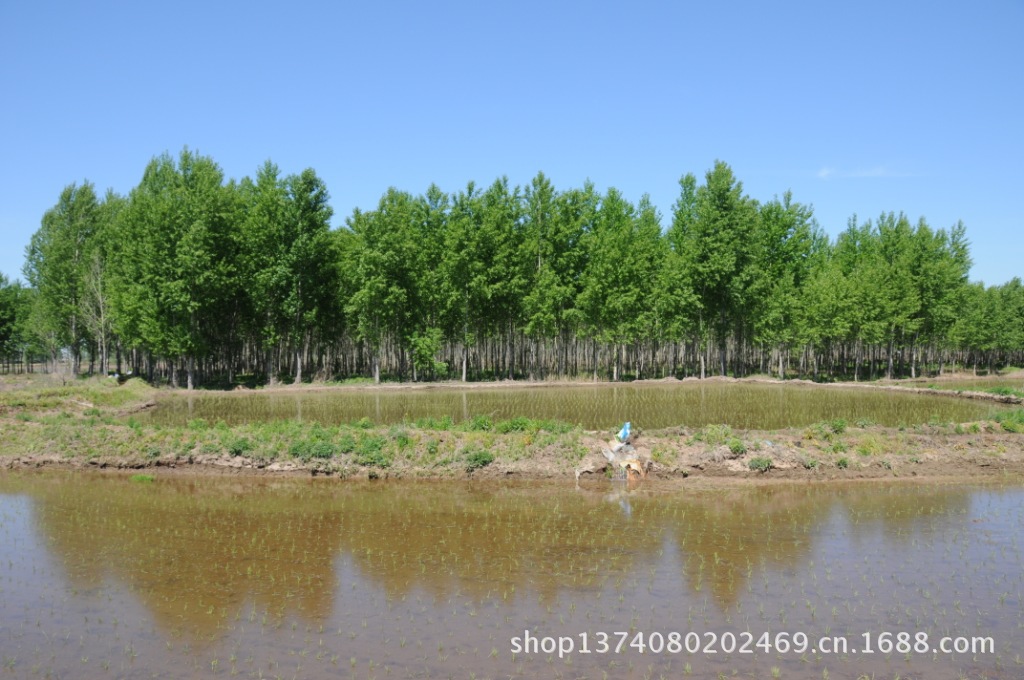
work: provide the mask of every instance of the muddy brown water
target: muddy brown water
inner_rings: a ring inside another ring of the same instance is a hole
[[[4,677],[124,678],[684,678],[1024,678],[1021,527],[1024,523],[1024,485],[875,484],[783,485],[695,490],[684,485],[628,487],[607,480],[576,489],[571,484],[369,483],[241,478],[160,478],[149,484],[103,475],[8,473],[0,477],[0,657]],[[945,636],[993,638],[993,653],[880,652],[887,634],[908,633],[911,646],[925,634],[929,650]],[[755,644],[763,634],[795,644],[846,637],[847,654],[740,648],[749,634]],[[528,630],[542,648],[546,636],[572,639],[571,654],[512,652]],[[662,650],[631,648],[638,632]],[[614,654],[618,631],[628,633],[626,645]],[[602,633],[608,634],[609,651],[600,653]],[[578,650],[586,634],[590,654]],[[868,632],[874,653],[864,651]]]
[[[525,387],[460,389],[456,388],[331,390],[177,394],[162,397],[143,417],[155,423],[181,425],[197,418],[230,424],[285,419],[334,424],[368,418],[376,424],[392,424],[424,418],[451,418],[455,423],[482,414],[497,421],[522,416],[539,419],[553,419],[580,425],[587,429],[607,429],[628,419],[646,428],[727,424],[735,428],[764,430],[805,426],[819,421],[843,418],[852,423],[862,419],[886,426],[912,425],[930,422],[967,422],[985,418],[1005,407],[989,402],[964,400],[953,397],[883,390],[829,387],[799,384],[734,383],[711,381],[686,381],[666,384]]]

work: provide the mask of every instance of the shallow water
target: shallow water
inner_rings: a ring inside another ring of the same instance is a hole
[[[596,482],[579,490],[565,484],[366,483],[248,478],[163,479],[147,484],[101,475],[9,474],[0,477],[0,661],[12,677],[569,678],[708,677],[781,678],[1022,678],[1022,556],[1019,529],[1024,521],[1024,487],[879,484],[780,485],[708,490]],[[863,635],[887,633],[924,633],[933,646],[944,636],[992,637],[994,654],[865,653]],[[847,637],[848,654],[723,651],[730,636],[765,634]],[[652,636],[699,634],[701,650],[642,654],[627,644],[619,654],[598,652],[600,633]],[[587,638],[591,653],[512,654],[513,640],[529,630],[534,637]],[[706,653],[710,632],[720,639]]]
[[[589,429],[607,429],[628,419],[646,428],[724,424],[743,429],[773,429],[805,426],[819,421],[843,418],[851,422],[866,420],[886,426],[911,425],[930,422],[966,422],[985,418],[1003,407],[988,403],[938,396],[878,390],[797,385],[688,381],[671,384],[612,385],[457,389],[453,388],[278,391],[268,392],[178,394],[161,398],[145,417],[162,424],[184,424],[195,418],[238,424],[246,422],[291,419],[332,424],[354,421],[365,417],[378,424],[391,424],[428,417],[450,417],[456,422],[481,414],[499,420],[522,416],[565,421]]]
[[[984,377],[969,379],[960,379],[937,381],[922,381],[912,386],[928,387],[941,390],[985,391],[1001,387],[1020,391],[1024,391],[1024,371],[1010,376]]]

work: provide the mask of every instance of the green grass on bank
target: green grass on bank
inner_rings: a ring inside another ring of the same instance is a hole
[[[328,426],[316,423],[276,421],[230,426],[197,418],[182,426],[154,425],[130,412],[155,398],[156,391],[137,379],[118,386],[115,381],[95,379],[65,385],[6,390],[0,396],[0,455],[57,454],[70,459],[125,458],[145,463],[159,459],[194,460],[199,457],[244,458],[264,464],[285,460],[322,464],[342,473],[346,468],[415,469],[438,472],[478,470],[500,460],[516,461],[547,453],[575,463],[587,452],[580,442],[582,430],[562,422],[524,418],[496,421],[482,415],[458,424],[450,418],[425,419],[388,426],[378,425],[365,418],[352,423]]]
[[[121,409],[135,405],[141,405],[154,397],[157,391],[137,377],[120,384],[114,378],[101,378],[97,377],[70,382],[62,385],[51,383],[40,386],[16,387],[0,391],[0,408],[34,412],[64,409],[89,408]]]
[[[574,464],[588,452],[583,431],[563,422],[520,417],[501,421],[480,415],[458,424],[451,418],[424,418],[392,425],[377,425],[367,418],[339,425],[277,421],[230,426],[197,418],[182,426],[154,425],[131,412],[153,400],[158,392],[137,379],[119,386],[113,380],[93,379],[68,384],[13,388],[0,391],[0,455],[53,454],[73,459],[129,459],[145,465],[158,459],[184,461],[243,458],[263,464],[286,461],[302,462],[341,474],[359,469],[392,470],[437,475],[471,472],[496,464],[537,458]],[[807,465],[836,456],[861,462],[904,452],[910,458],[920,453],[906,431],[882,433],[866,422],[837,419],[779,435],[804,451]],[[672,460],[674,446],[727,447],[732,456],[766,456],[774,452],[773,437],[735,431],[724,425],[711,425],[689,433],[685,428],[652,434],[649,444],[656,459]],[[1024,408],[998,413],[990,421],[970,424],[935,424],[913,429],[913,433],[937,432],[945,436],[1001,432],[1024,433]]]
[[[1006,431],[1016,433],[1024,433],[1024,408],[1011,411],[1003,412],[996,415],[995,419]]]
[[[1012,396],[1022,398],[1024,398],[1024,390],[1003,386],[998,386],[996,387],[987,388],[982,391],[989,393],[1004,396]]]

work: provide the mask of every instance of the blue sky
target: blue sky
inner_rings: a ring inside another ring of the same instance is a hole
[[[268,157],[289,174],[312,166],[326,182],[339,226],[354,208],[372,209],[389,185],[420,194],[433,182],[452,193],[472,180],[485,185],[502,175],[523,186],[541,170],[562,190],[591,179],[600,190],[614,185],[633,201],[648,192],[667,225],[682,173],[704,174],[718,158],[730,164],[749,195],[763,201],[791,189],[796,200],[813,205],[820,225],[834,237],[855,212],[862,221],[893,210],[944,229],[963,219],[972,248],[972,279],[995,285],[1024,274],[1024,39],[1024,1],[946,2],[515,2],[80,2],[0,2],[0,236],[0,272],[19,279],[28,240],[65,185],[88,178],[99,189],[128,193],[153,155],[188,147],[215,158],[229,177],[251,176]]]

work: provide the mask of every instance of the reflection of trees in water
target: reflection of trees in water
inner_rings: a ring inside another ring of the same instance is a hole
[[[846,517],[850,522],[852,532],[857,533],[882,527],[893,533],[903,533],[930,529],[935,523],[935,519],[953,514],[962,515],[969,511],[972,490],[952,485],[931,485],[902,483],[872,484],[871,493],[864,493],[856,486],[846,486],[836,490],[837,495],[842,498]]]
[[[38,521],[74,588],[87,589],[99,587],[107,576],[123,582],[163,627],[210,637],[247,602],[275,617],[291,612],[311,621],[321,620],[332,612],[334,584],[333,556],[338,547],[337,520],[320,504],[307,504],[302,486],[293,484],[274,489],[249,482],[240,484],[222,478],[211,482],[138,484],[123,478],[75,478],[59,482],[53,478],[34,486]]]
[[[562,590],[594,592],[632,572],[637,556],[651,556],[660,547],[660,538],[652,532],[628,532],[618,509],[603,502],[600,494],[568,494],[561,488],[525,486],[470,486],[455,484],[416,484],[398,493],[391,487],[360,491],[358,499],[342,517],[342,542],[366,578],[378,584],[391,595],[403,595],[420,588],[438,599],[446,599],[457,593],[476,599],[488,597],[511,601],[530,591],[544,598],[553,598]]]
[[[673,532],[683,560],[685,577],[693,589],[707,587],[719,605],[725,608],[735,604],[750,576],[762,567],[792,571],[807,561],[834,511],[849,518],[854,537],[882,529],[893,550],[906,548],[917,535],[935,529],[937,518],[968,511],[970,493],[950,487],[927,487],[904,484],[872,484],[850,485],[832,484],[828,486],[787,485],[710,491],[685,498],[664,511],[678,518]],[[840,545],[846,554],[828,555],[829,559],[860,558],[854,545],[844,540]]]
[[[907,531],[888,532],[905,542],[929,515],[963,510],[970,495],[946,489],[780,486],[687,493],[652,493],[617,484],[575,494],[551,485],[428,483],[378,484],[242,479],[162,480],[153,485],[134,484],[123,478],[45,477],[32,484],[39,524],[75,587],[92,590],[110,576],[124,583],[152,613],[159,626],[212,637],[248,603],[276,618],[291,613],[314,623],[332,614],[337,592],[376,586],[390,597],[425,592],[441,603],[455,597],[511,604],[532,593],[546,600],[567,592],[585,598],[619,588],[665,563],[666,536],[676,542],[685,582],[694,593],[708,593],[723,610],[737,602],[751,574],[764,568],[796,570],[811,557],[814,543],[835,508],[860,518],[861,527],[876,522]],[[357,576],[348,576],[334,560],[341,553],[350,554]]]
[[[948,530],[950,516],[965,516],[970,510],[973,491],[952,485],[922,485],[903,483],[875,484],[870,493],[859,492],[856,486],[843,488],[837,491],[842,500],[843,514],[852,541],[855,545],[878,536],[887,547],[893,550],[903,548],[915,537],[928,539]]]
[[[834,499],[806,487],[788,486],[773,486],[760,488],[726,489],[686,496],[665,509],[673,519],[673,533],[681,554],[685,578],[694,590],[707,588],[722,609],[735,604],[753,572],[762,568],[795,569],[810,556],[815,535],[829,515]]]

